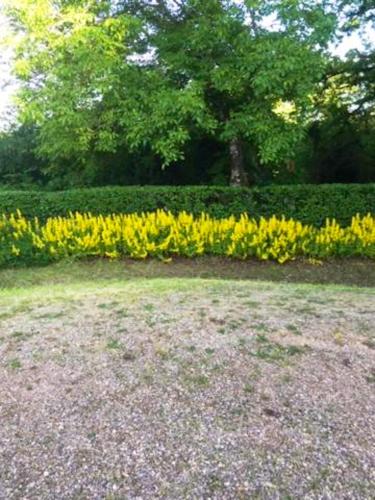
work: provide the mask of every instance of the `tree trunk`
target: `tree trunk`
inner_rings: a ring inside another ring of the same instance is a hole
[[[247,174],[245,170],[244,163],[244,159],[243,148],[242,144],[240,140],[235,138],[230,141],[230,155],[231,177],[230,182],[232,186],[247,186],[249,183]]]

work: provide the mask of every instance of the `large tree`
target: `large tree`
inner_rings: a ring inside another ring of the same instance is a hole
[[[250,0],[239,2],[224,0],[116,0],[13,0],[8,2],[7,12],[17,35],[15,49],[15,71],[22,84],[19,101],[23,117],[37,124],[40,131],[40,151],[52,160],[68,158],[73,154],[84,158],[93,151],[114,151],[125,145],[132,149],[148,146],[168,164],[182,158],[192,134],[210,135],[226,144],[231,156],[231,184],[238,185],[247,183],[243,157],[243,143],[261,163],[288,161],[293,158],[294,148],[303,135],[306,114],[311,106],[311,96],[325,69],[327,45],[334,30],[336,19],[326,0]]]
[[[344,99],[349,100],[351,104],[351,112],[355,114],[366,115],[374,113],[375,105],[375,43],[374,39],[375,17],[375,0],[341,0],[340,5],[341,9],[344,13],[341,29],[344,33],[349,34],[357,33],[362,39],[362,47],[350,51],[344,60],[335,59],[327,75],[333,78],[333,82],[336,87],[342,86]],[[347,90],[350,87],[350,94],[349,96]]]
[[[332,57],[319,89],[314,98],[314,112],[311,117],[308,137],[301,148],[297,164],[303,164],[305,169],[311,176],[307,179],[317,182],[369,182],[375,180],[375,49],[373,31],[375,23],[375,0],[340,0],[336,3],[341,13],[339,26],[337,32],[337,40],[355,34],[362,42],[341,57]]]

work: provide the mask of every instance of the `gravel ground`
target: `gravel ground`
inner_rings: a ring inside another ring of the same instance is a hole
[[[156,280],[107,285],[101,288],[69,287],[0,294],[0,499],[149,499],[159,498],[292,499],[374,499],[375,483],[375,290],[225,281],[183,280]]]

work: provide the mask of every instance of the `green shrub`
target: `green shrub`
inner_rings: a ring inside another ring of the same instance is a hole
[[[334,218],[342,225],[349,225],[352,215],[358,213],[362,215],[375,212],[375,184],[351,185],[306,185],[274,186],[253,189],[209,186],[187,187],[172,187],[168,186],[158,187],[113,187],[82,189],[56,192],[21,191],[0,191],[0,213],[13,213],[18,209],[28,218],[38,217],[42,220],[52,216],[66,215],[70,212],[89,212],[96,214],[126,213],[152,211],[162,208],[177,213],[184,210],[197,215],[203,211],[215,217],[226,217],[230,215],[238,215],[245,212],[254,217],[281,215],[317,226],[322,225],[326,218]]]

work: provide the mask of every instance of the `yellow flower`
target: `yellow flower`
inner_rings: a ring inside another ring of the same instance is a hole
[[[360,255],[375,258],[375,219],[373,215],[354,216],[349,226],[343,228],[334,220],[327,220],[323,227],[315,228],[297,221],[277,217],[254,219],[243,213],[239,218],[232,216],[221,219],[215,219],[204,213],[196,217],[183,211],[177,215],[161,210],[152,213],[112,215],[108,216],[72,213],[65,217],[51,217],[43,224],[37,219],[29,221],[18,212],[0,217],[0,242],[9,244],[13,255],[19,256],[19,245],[29,245],[36,256],[46,254],[61,258],[65,256],[101,256],[114,259],[126,256],[138,259],[154,256],[167,260],[174,255],[180,255],[192,257],[205,254],[224,255],[236,258],[245,259],[254,256],[262,260],[275,260],[281,263],[303,256],[313,260],[321,259],[331,255]]]
[[[19,248],[18,248],[14,245],[12,245],[11,251],[13,255],[18,256],[19,256],[21,252]]]

